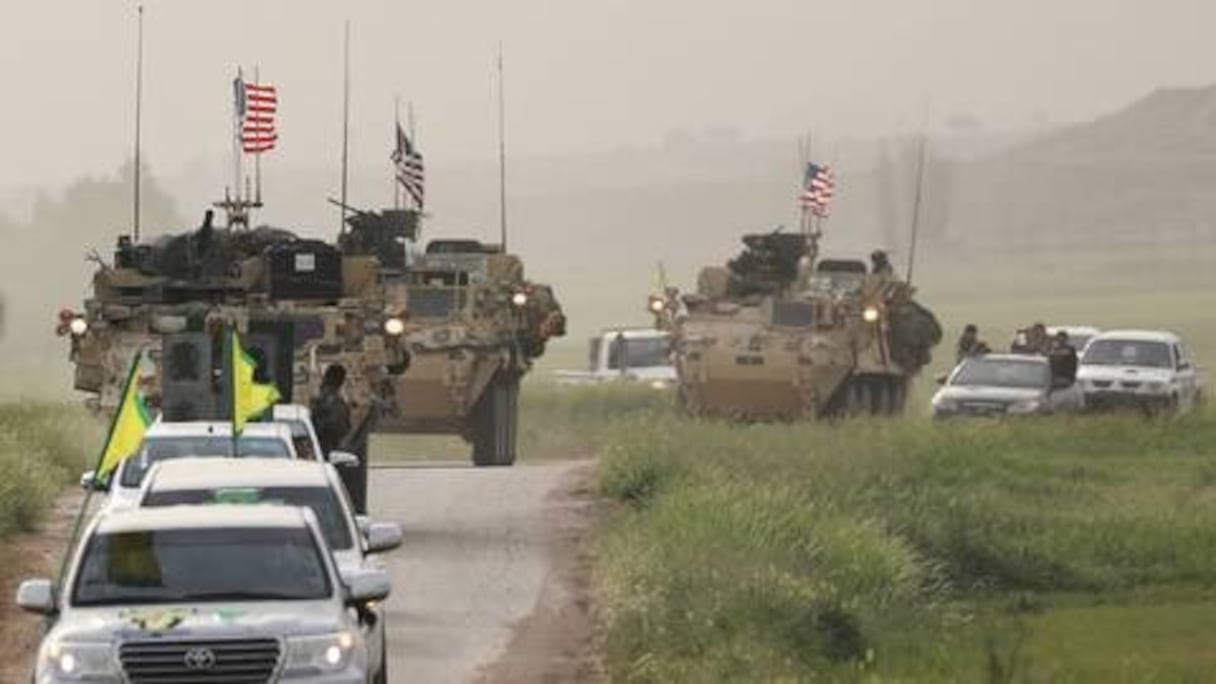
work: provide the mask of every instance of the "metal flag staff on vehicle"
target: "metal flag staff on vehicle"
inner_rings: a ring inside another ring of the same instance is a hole
[[[233,328],[229,332],[230,378],[232,394],[232,432],[234,448],[240,435],[248,421],[261,415],[282,397],[274,384],[256,383],[255,376],[257,361],[243,349],[238,332]]]

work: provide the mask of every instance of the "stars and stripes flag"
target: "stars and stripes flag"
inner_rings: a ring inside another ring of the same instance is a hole
[[[831,201],[834,189],[834,179],[830,167],[808,162],[803,181],[802,189],[799,195],[799,200],[803,209],[819,217],[825,217],[829,215]]]
[[[274,149],[278,139],[275,120],[277,109],[277,92],[274,86],[246,82],[239,74],[234,83],[236,115],[240,126],[240,139],[243,152],[250,154],[260,154]]]
[[[396,166],[396,177],[398,181],[413,200],[419,209],[424,208],[424,185],[425,175],[423,158],[399,124],[396,124],[396,146],[390,157]]]

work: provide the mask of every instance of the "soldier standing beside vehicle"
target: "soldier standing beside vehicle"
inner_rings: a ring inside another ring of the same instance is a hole
[[[1051,347],[1048,353],[1049,361],[1053,378],[1067,378],[1070,384],[1075,381],[1078,365],[1078,356],[1076,348],[1072,345],[1066,332],[1062,330],[1057,332],[1051,343]]]
[[[978,338],[978,327],[974,324],[967,324],[957,343],[956,350],[956,362],[960,362],[966,358],[988,352],[988,346]]]
[[[335,362],[327,367],[322,378],[319,394],[313,398],[310,407],[315,428],[322,452],[322,458],[327,458],[330,453],[340,447],[351,430],[351,415],[350,408],[342,394],[346,376],[345,368]]]

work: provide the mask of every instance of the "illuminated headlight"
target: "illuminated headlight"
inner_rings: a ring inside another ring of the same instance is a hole
[[[650,381],[649,385],[652,389],[659,390],[666,390],[669,386],[669,382],[665,380],[656,380],[658,379]]]
[[[83,317],[75,317],[67,324],[72,335],[79,337],[84,335],[89,330],[89,324]]]
[[[339,632],[332,634],[302,637],[289,637],[287,641],[287,655],[283,674],[288,676],[330,673],[345,670],[351,663],[355,652],[356,638],[349,632]]]
[[[392,317],[385,320],[384,325],[384,330],[386,334],[393,336],[398,336],[404,333],[405,329],[405,321],[398,317]]]
[[[515,307],[521,307],[525,306],[528,302],[528,297],[526,293],[522,292],[516,292],[512,295],[511,302]]]
[[[51,676],[39,678],[54,681],[92,681],[101,680],[108,681],[119,676],[112,645],[108,643],[73,643],[53,641],[44,644],[40,658],[39,671]]]
[[[863,318],[866,322],[873,323],[879,320],[880,313],[877,307],[871,306],[867,306],[863,311]]]
[[[1007,412],[1011,414],[1025,414],[1034,413],[1040,411],[1044,405],[1041,399],[1031,399],[1013,403],[1008,406]]]
[[[662,298],[656,297],[651,297],[649,301],[649,309],[654,313],[661,313],[665,307],[665,303]]]

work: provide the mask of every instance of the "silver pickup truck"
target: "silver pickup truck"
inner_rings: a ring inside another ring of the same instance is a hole
[[[122,684],[237,682],[306,682],[320,684],[365,684],[386,680],[360,623],[368,605],[386,599],[390,590],[388,575],[375,569],[340,574],[311,509],[282,506],[214,505],[141,509],[99,514],[84,533],[59,593],[49,579],[28,580],[19,587],[17,602],[23,609],[48,616],[52,624],[38,651],[33,680],[36,684],[87,682]]]

